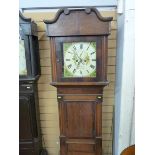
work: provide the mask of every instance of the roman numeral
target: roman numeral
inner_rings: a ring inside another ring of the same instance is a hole
[[[83,44],[80,44],[80,49],[83,49]]]
[[[73,53],[69,51],[68,53],[73,54]]]
[[[90,42],[86,50],[88,50],[90,46],[91,42]]]
[[[90,67],[93,69],[95,69],[95,66],[91,64]]]
[[[73,72],[74,74],[76,71],[76,69],[74,69]]]
[[[71,64],[67,66],[69,69],[72,67],[72,64]]]
[[[96,52],[92,52],[91,55],[95,53]]]
[[[76,50],[76,48],[77,47],[73,46],[73,49]]]

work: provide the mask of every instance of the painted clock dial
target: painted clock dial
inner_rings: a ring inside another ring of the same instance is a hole
[[[63,70],[63,76],[66,77],[96,77],[96,42],[73,42],[71,43],[63,43],[63,61],[64,65]]]
[[[24,40],[20,39],[19,40],[19,75],[27,75],[26,60],[25,53]]]

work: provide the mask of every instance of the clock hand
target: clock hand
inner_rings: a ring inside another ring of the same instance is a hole
[[[74,51],[73,51],[75,56],[78,58],[79,58],[78,54]]]
[[[77,67],[81,66],[80,65],[81,62],[84,66],[83,60],[81,58],[78,62]]]
[[[77,53],[74,53],[77,58],[81,60],[78,62],[78,66],[79,65],[82,59],[79,57]]]
[[[90,46],[91,42],[90,42],[86,50],[88,50]]]
[[[76,52],[75,55],[79,58],[80,60],[80,58]]]
[[[79,57],[81,58],[82,55],[84,51],[82,51]]]
[[[84,51],[82,51],[79,57],[77,53],[76,52],[76,56],[80,59],[80,61],[84,66],[83,59],[81,57]]]
[[[73,60],[75,60],[75,65],[77,62],[79,66],[78,58],[79,60],[77,53],[74,51],[73,50],[74,56]]]
[[[75,55],[80,61],[79,60],[77,66],[79,66],[81,62],[84,66],[84,64],[83,59],[81,57],[84,51],[83,50],[81,54],[80,55],[80,56],[74,51],[73,51]]]

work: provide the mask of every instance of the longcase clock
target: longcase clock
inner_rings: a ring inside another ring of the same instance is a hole
[[[95,8],[88,8],[84,9],[65,9],[59,10],[54,20],[45,20],[47,36],[50,38],[51,53],[52,73],[52,81],[51,85],[57,87],[57,95],[59,111],[60,133],[60,155],[102,155],[102,100],[103,88],[108,84],[107,77],[107,58],[108,36],[110,33],[110,23],[112,19],[111,17],[103,18]]]
[[[40,127],[39,110],[38,97],[37,80],[39,79],[40,73],[39,53],[39,49],[37,31],[37,27],[36,23],[32,22],[30,18],[25,18],[20,12],[19,14],[19,155],[45,155],[46,151],[42,148],[42,140],[41,136]]]

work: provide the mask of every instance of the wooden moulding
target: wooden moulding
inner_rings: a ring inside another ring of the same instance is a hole
[[[34,21],[33,22],[31,18],[27,18],[23,16],[21,12],[19,12],[19,24],[25,35],[29,35],[32,36],[30,35],[37,36],[38,36],[37,29],[37,25]]]
[[[45,25],[46,23],[46,28],[47,36],[53,37],[60,36],[68,36],[95,35],[109,35],[110,33],[109,25],[111,20],[114,18],[110,17],[102,17],[96,8],[87,8],[85,9],[75,9],[71,10],[67,9],[62,9],[58,11],[54,19],[52,20],[44,20]]]
[[[53,86],[65,86],[63,85],[68,86],[78,86],[76,85],[81,86],[94,86],[92,85],[97,86],[106,86],[110,83],[107,81],[105,82],[51,82],[50,84]]]
[[[19,18],[20,16],[19,21],[21,23],[25,23],[29,22],[27,23],[32,22],[31,19],[32,18],[28,18],[24,16],[23,15],[19,10]]]

